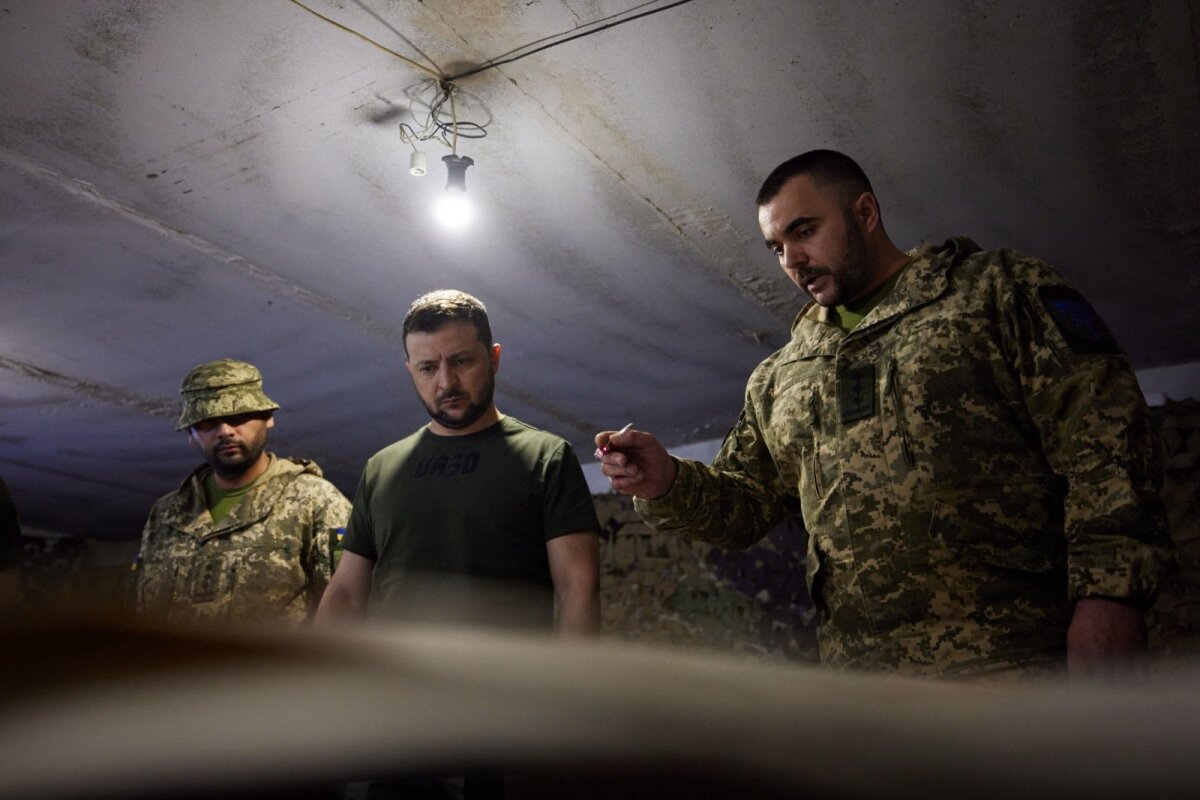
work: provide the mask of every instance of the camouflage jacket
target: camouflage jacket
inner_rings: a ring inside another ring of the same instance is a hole
[[[763,537],[797,500],[809,535],[808,586],[823,615],[819,633],[820,657],[825,664],[919,675],[979,674],[1004,670],[1035,672],[1061,665],[1073,600],[1093,595],[1148,603],[1173,560],[1158,488],[1162,459],[1132,369],[1091,307],[1048,264],[1010,251],[983,251],[964,238],[915,254],[891,293],[847,335],[836,323],[835,312],[810,303],[795,320],[791,342],[762,362],[749,379],[744,409],[711,467],[680,459],[678,478],[666,498],[634,504],[650,525],[729,547],[745,547]]]
[[[322,478],[320,468],[311,461],[273,457],[268,470],[219,524],[214,524],[206,506],[204,481],[210,469],[206,464],[193,472],[177,490],[155,502],[143,531],[137,589],[138,610],[172,620],[213,622],[282,619],[299,622],[311,617],[332,574],[337,533],[347,522],[351,504],[334,486]]]

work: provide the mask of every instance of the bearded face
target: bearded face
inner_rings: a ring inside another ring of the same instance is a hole
[[[264,455],[267,438],[267,430],[275,424],[272,415],[268,412],[249,413],[208,419],[198,422],[189,429],[189,436],[218,476],[227,480],[235,480],[257,464]]]

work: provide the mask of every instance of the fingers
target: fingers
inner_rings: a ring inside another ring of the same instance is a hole
[[[628,423],[618,431],[602,431],[596,435],[594,440],[597,446],[594,456],[599,460],[612,448],[626,443],[624,436],[632,430],[633,423]]]
[[[643,482],[645,477],[644,473],[636,464],[628,462],[622,454],[615,453],[605,458],[611,458],[615,461],[605,461],[602,466],[601,471],[609,480],[614,491],[624,494],[633,495],[638,494],[638,489]],[[619,463],[615,463],[617,458],[621,459]]]
[[[593,453],[594,458],[598,460],[603,460],[604,455],[607,453],[610,447],[609,443],[613,432],[609,431],[605,431],[597,434],[595,438],[595,442],[597,446]]]
[[[677,475],[676,461],[670,460],[663,472],[652,466],[646,467],[630,461],[617,462],[616,458],[623,458],[623,454],[615,453],[607,457],[600,470],[608,478],[614,491],[649,500],[663,497],[670,489]]]
[[[635,485],[642,480],[641,471],[636,463],[631,461],[625,453],[616,449],[614,440],[617,432],[606,431],[596,435],[597,448],[593,455],[601,464],[601,473],[608,478],[614,491],[624,494],[633,494]]]
[[[633,423],[629,422],[618,431],[610,436],[607,443],[608,447],[618,447],[627,443],[627,439],[631,439],[634,437],[626,435],[631,433],[633,428]]]
[[[662,477],[656,477],[667,468],[671,468],[673,477],[674,463],[652,434],[634,430],[631,422],[617,431],[603,431],[594,436],[597,447],[594,456],[601,464],[601,471],[609,480],[613,490],[620,493],[638,496],[653,497],[661,495]]]

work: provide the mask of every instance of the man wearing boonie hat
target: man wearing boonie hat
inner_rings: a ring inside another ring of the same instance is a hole
[[[156,501],[144,529],[138,561],[137,604],[141,612],[175,621],[217,622],[281,619],[299,622],[311,618],[335,567],[335,554],[351,508],[347,499],[328,481],[314,461],[279,457],[266,451],[267,435],[279,406],[264,393],[260,370],[242,361],[219,359],[192,368],[182,382],[183,410],[176,426],[203,455],[206,463],[195,469],[177,490]]]

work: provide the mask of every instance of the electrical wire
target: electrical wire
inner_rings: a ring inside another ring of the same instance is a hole
[[[445,80],[454,81],[478,74],[491,69],[506,65],[543,51],[574,40],[586,37],[617,26],[689,3],[694,0],[677,0],[675,2],[623,19],[589,30],[574,34],[513,57],[497,61],[491,59],[484,65],[450,76]]]
[[[357,37],[383,51],[422,71],[430,74],[439,79],[444,78],[443,74],[380,44],[366,36],[310,8],[297,0],[289,0],[295,5],[326,22]]]
[[[578,25],[573,30],[545,36],[514,48],[489,59],[489,63],[501,60],[527,49],[572,33],[577,33],[583,30],[626,15],[645,7],[661,2],[661,0],[644,0],[646,1],[619,12]]]
[[[359,38],[377,48],[432,76],[442,82],[452,82],[512,63],[560,45],[689,3],[694,0],[677,0],[660,7],[595,27],[598,22],[610,20],[651,4],[655,0],[650,0],[625,11],[579,26],[588,30],[578,30],[571,35],[559,34],[565,38],[545,37],[502,54],[482,65],[447,77],[440,69],[432,69],[378,43],[366,36],[310,8],[297,0],[289,1],[322,20]],[[552,39],[556,40],[524,53],[519,52],[530,46]],[[432,63],[432,59],[418,49],[419,53]],[[521,53],[507,58],[510,53]],[[411,45],[407,38],[400,36]]]
[[[385,27],[400,39],[429,63],[440,76],[446,73],[437,62],[417,45],[389,22],[383,18],[373,9],[361,0],[351,0],[354,4]]]
[[[465,94],[471,96],[452,83],[426,80],[406,90],[405,94],[410,98],[409,111],[414,121],[420,122],[418,128],[406,122],[399,124],[399,136],[401,140],[414,146],[416,142],[436,139],[456,153],[458,138],[473,139],[486,138],[487,126],[491,121],[490,114],[485,122],[476,122],[460,119],[457,112],[458,95]],[[436,94],[421,122],[418,110],[414,107],[420,96],[436,86]],[[446,107],[450,103],[450,120],[445,119]]]
[[[578,26],[575,31],[545,37],[513,49],[476,67],[448,77],[433,60],[404,36],[393,29],[396,34],[433,65],[433,69],[384,46],[364,35],[314,10],[298,0],[289,1],[316,17],[356,37],[431,76],[423,82],[417,95],[409,94],[409,110],[415,120],[417,116],[412,106],[420,95],[436,85],[437,92],[424,122],[419,130],[406,123],[399,123],[399,138],[416,149],[416,142],[438,139],[457,155],[458,138],[480,139],[487,135],[486,124],[458,119],[456,97],[459,90],[454,81],[506,65],[551,48],[692,2],[694,0],[680,0],[630,16],[623,16],[652,4],[657,0],[649,0],[624,11]],[[450,121],[446,122],[440,116],[443,107],[448,101],[450,105]],[[378,16],[356,0],[356,4],[365,9],[379,20]],[[550,42],[530,50],[526,49],[543,42]]]
[[[448,82],[444,85],[444,89],[448,95],[450,100],[453,130],[453,142],[451,146],[452,154],[457,155],[458,131],[458,124],[455,97],[456,88]]]

